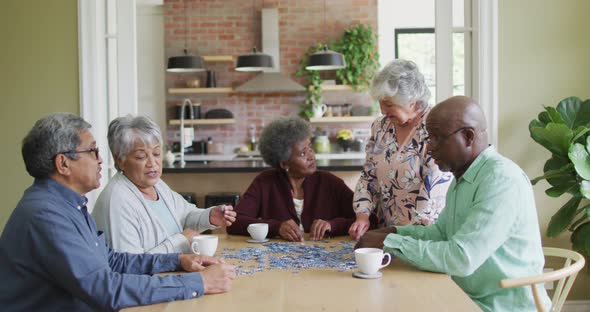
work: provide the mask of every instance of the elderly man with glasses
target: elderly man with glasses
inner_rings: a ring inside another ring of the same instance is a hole
[[[449,188],[446,199],[446,207],[435,224],[428,226],[396,226],[366,233],[355,247],[378,247],[423,270],[447,273],[485,311],[537,311],[532,293],[527,287],[505,289],[498,287],[501,279],[541,274],[544,263],[539,226],[532,187],[527,176],[515,163],[499,154],[488,143],[485,118],[481,109],[474,100],[463,96],[456,96],[442,102],[433,108],[426,122],[430,152],[441,170],[452,172],[455,178]],[[536,285],[547,307],[551,304],[542,285]]]
[[[233,267],[216,258],[186,254],[144,255],[117,253],[106,247],[103,233],[96,230],[96,224],[87,211],[85,194],[99,187],[102,160],[88,123],[78,116],[66,113],[57,113],[38,120],[23,141],[22,154],[28,173],[35,178],[32,186],[27,189],[8,221],[0,239],[0,299],[0,305],[4,311],[92,311],[99,310],[112,311],[131,306],[195,298],[204,294],[225,292],[230,289],[235,273]],[[156,273],[180,270],[202,272],[179,275],[151,276]]]

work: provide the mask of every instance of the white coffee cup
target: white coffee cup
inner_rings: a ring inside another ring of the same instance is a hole
[[[391,255],[387,253],[384,253],[382,249],[374,248],[359,248],[354,251],[356,263],[359,268],[360,272],[364,274],[371,275],[376,274],[380,269],[385,267],[390,264],[391,260]],[[385,257],[387,260],[385,264],[382,264]]]
[[[266,223],[253,223],[249,225],[248,224],[247,230],[250,235],[254,240],[259,241],[263,241],[266,237],[268,233],[268,224]]]
[[[325,104],[313,104],[312,109],[314,119],[315,118],[320,118],[326,113],[327,109],[327,105]]]
[[[201,235],[193,237],[191,247],[192,251],[196,254],[210,256],[214,255],[217,248],[218,242],[218,237],[214,235]]]

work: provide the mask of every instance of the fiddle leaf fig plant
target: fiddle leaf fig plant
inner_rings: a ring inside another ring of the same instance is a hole
[[[545,191],[548,196],[559,197],[567,193],[571,196],[570,200],[563,205],[550,220],[547,231],[547,236],[554,237],[569,229],[571,233],[571,240],[573,249],[578,251],[588,259],[590,255],[590,205],[588,199],[590,199],[590,99],[583,101],[577,97],[569,97],[559,102],[556,107],[545,107],[544,111],[539,114],[537,119],[530,121],[529,128],[531,138],[551,152],[551,156],[546,162],[543,169],[544,174],[532,180],[533,185],[544,179],[552,186]]]

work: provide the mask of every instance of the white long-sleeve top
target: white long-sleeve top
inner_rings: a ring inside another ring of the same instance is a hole
[[[111,180],[99,196],[92,214],[97,224],[98,229],[105,232],[107,244],[116,251],[134,253],[191,253],[190,242],[180,233],[169,236],[163,224],[157,217],[137,187],[119,171]],[[188,202],[179,194],[175,192],[164,182],[160,180],[155,187],[178,225],[180,232],[189,228],[200,232],[216,227],[209,222],[209,213],[212,208],[202,209]]]

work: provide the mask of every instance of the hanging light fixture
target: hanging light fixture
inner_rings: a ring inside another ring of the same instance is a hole
[[[342,54],[328,49],[327,45],[324,45],[321,50],[309,56],[308,63],[306,67],[307,70],[333,70],[342,69],[346,67],[345,57]],[[326,0],[324,0],[324,26],[323,24],[324,32],[324,37],[326,37]]]
[[[184,55],[171,57],[168,59],[167,72],[180,73],[196,72],[200,72],[205,71],[204,64],[202,57],[198,56],[190,55],[187,47],[188,35],[189,30],[188,27],[188,18],[186,4],[187,3],[183,2],[184,6],[185,20],[185,28],[187,32],[185,35],[184,51]]]
[[[254,46],[251,53],[245,54],[238,56],[236,63],[236,71],[248,72],[261,71],[267,69],[272,69],[274,65],[273,66],[273,61],[272,56],[257,51],[256,47]],[[253,0],[253,16],[257,15],[256,14],[255,3]]]

